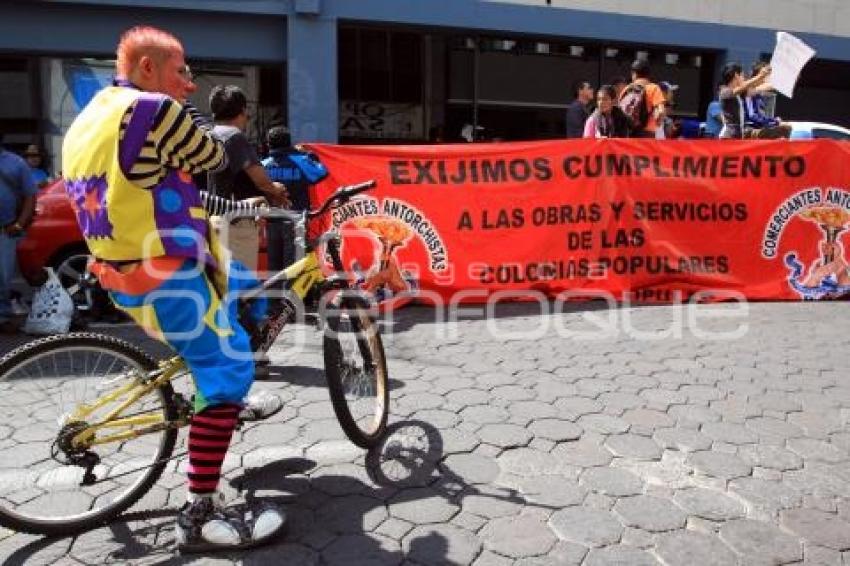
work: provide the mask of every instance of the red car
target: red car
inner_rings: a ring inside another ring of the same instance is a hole
[[[88,277],[87,265],[90,255],[77,222],[75,213],[65,190],[64,182],[61,178],[39,191],[36,202],[36,216],[25,237],[18,247],[18,258],[20,271],[29,284],[36,286],[41,285],[45,279],[44,267],[52,267],[80,310],[90,310],[98,298],[98,293],[89,286],[80,284]],[[265,230],[261,230],[259,266],[262,270],[266,264],[265,249]]]

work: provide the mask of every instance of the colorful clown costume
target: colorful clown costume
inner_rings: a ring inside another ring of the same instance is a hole
[[[151,336],[168,343],[183,359],[191,371],[196,386],[195,411],[199,412],[210,406],[226,403],[239,405],[252,384],[254,368],[248,335],[235,318],[235,308],[222,302],[216,289],[205,272],[204,265],[189,259],[163,257],[144,261],[123,273],[103,261],[92,264],[92,270],[117,306],[126,312]]]

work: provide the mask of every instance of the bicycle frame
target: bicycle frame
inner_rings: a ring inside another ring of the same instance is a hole
[[[118,406],[113,408],[100,420],[89,425],[73,437],[71,445],[88,447],[127,440],[162,430],[168,427],[181,427],[188,424],[188,416],[182,416],[176,421],[166,421],[161,414],[139,415],[119,417],[125,410],[159,387],[169,382],[186,368],[181,358],[176,356],[161,362],[157,370],[135,378],[132,382],[126,384],[95,399],[92,403],[79,405],[68,417],[67,422],[83,422],[98,410],[126,396]],[[98,430],[123,428],[145,427],[111,434],[96,439]]]
[[[176,421],[166,421],[161,414],[119,416],[145,396],[187,370],[185,363],[178,355],[160,362],[158,369],[136,378],[130,383],[124,385],[97,398],[90,404],[78,405],[65,422],[83,422],[99,409],[126,397],[118,406],[113,408],[99,421],[88,425],[85,429],[75,434],[71,442],[76,447],[88,447],[127,440],[172,427],[179,428],[189,423],[189,412],[180,415]],[[281,281],[288,282],[287,289],[303,301],[311,289],[322,284],[326,281],[316,249],[326,242],[336,270],[342,269],[338,253],[338,233],[331,229],[309,245],[304,245],[305,239],[306,223],[309,217],[323,213],[334,199],[329,199],[318,212],[305,212],[299,213],[278,209],[248,212],[244,211],[226,214],[228,221],[240,218],[260,216],[285,219],[296,224],[296,239],[300,241],[306,251],[303,257],[274,275],[255,288],[241,294],[241,297],[248,299],[259,296]],[[100,438],[95,437],[98,431],[119,428],[132,429],[106,435]],[[372,186],[372,182],[359,185],[358,192]]]

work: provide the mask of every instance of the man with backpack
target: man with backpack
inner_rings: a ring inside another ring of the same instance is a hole
[[[267,140],[269,148],[269,156],[263,160],[262,164],[271,180],[285,185],[288,189],[292,204],[292,211],[301,212],[311,209],[308,191],[309,186],[318,182],[328,175],[327,169],[318,161],[315,155],[302,151],[292,145],[289,130],[283,126],[274,126],[267,132]],[[268,266],[271,271],[279,271],[295,262],[295,237],[293,223],[277,219],[268,221]]]
[[[630,137],[645,138],[656,138],[656,133],[665,116],[665,95],[659,86],[650,80],[650,69],[648,61],[641,59],[636,59],[631,67],[632,82],[622,91],[619,101],[619,106],[629,119],[632,133]]]

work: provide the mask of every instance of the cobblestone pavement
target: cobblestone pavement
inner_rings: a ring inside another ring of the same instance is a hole
[[[536,314],[529,305],[509,305],[487,320],[470,314],[455,325],[433,322],[431,309],[407,309],[399,314],[386,341],[392,385],[392,433],[380,450],[367,454],[346,441],[334,417],[323,381],[320,339],[310,327],[295,327],[274,347],[272,379],[255,384],[283,395],[287,408],[271,422],[242,429],[229,459],[223,489],[230,499],[267,495],[286,506],[291,530],[279,544],[238,555],[195,558],[174,557],[171,549],[173,512],[184,498],[185,482],[174,466],[130,515],[106,527],[71,538],[49,540],[5,531],[0,542],[0,555],[6,564],[381,564],[570,565],[634,564],[703,565],[796,563],[850,565],[850,377],[845,370],[850,332],[845,302],[816,304],[753,304],[745,319],[728,318],[730,305],[697,307],[699,329],[684,308],[669,307],[605,310],[581,307],[564,314]],[[617,332],[595,340],[572,339],[566,332],[598,327],[602,319],[615,322]],[[750,327],[744,336],[720,341],[705,333],[731,329],[743,321]],[[672,327],[675,331],[664,340],[630,336],[627,325],[645,334]],[[301,352],[292,352],[297,333],[301,335]]]

